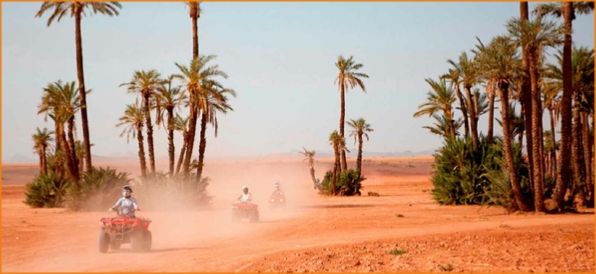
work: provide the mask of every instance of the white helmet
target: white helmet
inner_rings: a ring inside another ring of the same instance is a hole
[[[248,190],[248,187],[247,186],[243,186],[242,189],[243,190]]]

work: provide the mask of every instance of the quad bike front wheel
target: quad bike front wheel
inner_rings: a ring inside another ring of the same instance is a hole
[[[118,240],[112,240],[110,243],[110,249],[113,250],[119,250],[121,246],[121,244],[122,242]]]
[[[99,235],[99,252],[101,253],[105,253],[108,251],[110,243],[110,235],[103,231],[101,231]]]
[[[250,221],[254,223],[254,222],[258,222],[259,220],[259,215],[258,211],[254,211],[250,216]]]
[[[151,250],[152,244],[152,235],[151,231],[144,231],[143,234],[144,238],[143,245],[143,251],[147,251]]]
[[[144,240],[144,235],[142,231],[134,231],[130,236],[131,244],[131,248],[133,251],[134,252],[139,252],[143,250]]]

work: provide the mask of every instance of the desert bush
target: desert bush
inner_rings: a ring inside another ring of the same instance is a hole
[[[71,182],[67,179],[53,172],[49,172],[47,175],[39,175],[34,178],[33,181],[27,184],[24,203],[34,208],[43,208],[60,207],[63,205],[64,199],[63,199],[67,192],[67,189],[71,186]]]
[[[493,138],[494,143],[489,143],[484,136],[480,136],[478,150],[474,151],[471,139],[459,138],[450,138],[445,140],[444,145],[435,156],[431,181],[434,187],[432,193],[434,200],[441,204],[463,205],[478,204],[501,206],[507,208],[511,206],[511,187],[505,163],[502,139],[498,137]],[[528,181],[528,168],[523,160],[520,147],[517,143],[514,147],[514,158],[516,173],[521,183],[524,194],[531,197]]]
[[[358,172],[353,169],[349,169],[338,174],[336,186],[336,193],[332,193],[332,185],[333,171],[327,171],[321,184],[320,193],[327,195],[352,196],[355,195],[361,195],[362,184],[360,183],[367,179],[363,177],[360,177]]]
[[[68,191],[67,201],[66,205],[70,209],[78,211],[103,211],[114,205],[121,196],[121,186],[128,184],[130,180],[127,173],[117,171],[108,167],[107,169],[93,167],[92,171],[84,174],[79,184],[73,185]]]

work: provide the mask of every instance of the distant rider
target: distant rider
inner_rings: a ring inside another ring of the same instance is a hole
[[[273,191],[272,196],[274,195],[283,196],[284,194],[280,187],[280,183],[278,182],[277,181],[274,185],[274,193]]]
[[[123,197],[118,200],[114,206],[109,209],[109,211],[113,211],[114,210],[120,206],[121,208],[120,215],[126,215],[132,218],[136,218],[134,212],[136,211],[140,211],[140,207],[139,209],[136,199],[132,197],[132,188],[128,185],[126,185],[122,187],[122,193]]]
[[[245,186],[242,188],[243,194],[237,199],[244,203],[248,203],[252,202],[252,194],[249,192],[248,187]]]

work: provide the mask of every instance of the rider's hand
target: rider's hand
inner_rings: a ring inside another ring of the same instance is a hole
[[[141,211],[141,209],[139,208],[135,209],[138,211]]]
[[[115,209],[111,208],[108,208],[110,209],[107,211],[111,212]]]

